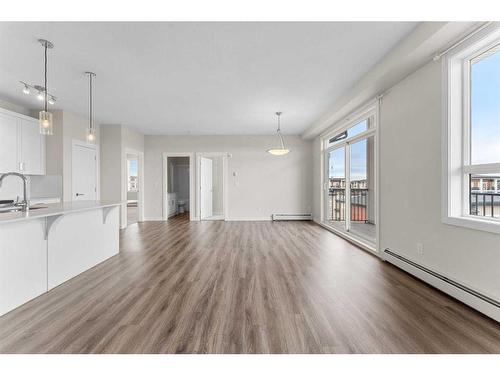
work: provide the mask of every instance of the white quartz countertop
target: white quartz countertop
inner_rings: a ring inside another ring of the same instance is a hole
[[[19,211],[15,212],[0,212],[0,224],[9,222],[13,222],[34,219],[60,215],[96,209],[121,205],[127,202],[115,201],[76,201],[74,202],[66,202],[50,204],[43,204],[33,206],[35,207],[44,207],[42,208],[32,209],[26,212]]]

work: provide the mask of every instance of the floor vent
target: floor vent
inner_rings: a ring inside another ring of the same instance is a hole
[[[394,258],[401,262],[405,263],[449,285],[459,289],[462,291],[500,309],[500,302],[493,299],[468,287],[449,278],[440,274],[421,265],[416,263],[409,259],[394,252],[389,249],[385,249],[384,253],[389,256],[386,260],[391,261],[391,258]]]
[[[272,214],[272,220],[275,221],[300,220],[312,220],[312,214]]]

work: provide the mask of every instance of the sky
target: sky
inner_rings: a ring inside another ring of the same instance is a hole
[[[471,156],[472,164],[480,164],[496,162],[500,162],[500,50],[496,53],[473,64],[471,68]]]
[[[362,140],[351,145],[351,181],[366,179],[367,166],[366,163],[366,154],[367,140]],[[345,177],[345,161],[344,148],[340,148],[330,153],[329,177],[341,178]],[[348,129],[348,139],[366,130],[367,128],[367,121],[365,120]]]
[[[133,159],[129,160],[129,175],[132,176],[137,176],[137,159]]]

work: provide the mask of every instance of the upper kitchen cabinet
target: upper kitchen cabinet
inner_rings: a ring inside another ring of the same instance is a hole
[[[45,140],[44,136],[40,134],[39,129],[38,121],[29,119],[21,119],[20,123],[21,147],[21,156],[20,160],[21,164],[21,169],[24,174],[33,175],[41,175],[45,174]]]
[[[19,123],[19,119],[3,112],[0,112],[0,173],[15,171],[19,171],[19,159],[20,157],[19,152],[20,148]]]
[[[9,111],[1,109],[0,112],[0,173],[12,172],[13,171],[31,175],[45,175],[45,141],[44,136],[39,134],[38,123],[36,119]]]

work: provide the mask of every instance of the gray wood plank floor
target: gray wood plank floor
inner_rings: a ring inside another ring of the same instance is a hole
[[[121,232],[121,251],[118,255],[0,318],[0,352],[5,353],[479,353],[500,352],[500,328],[499,324],[314,224],[307,222],[189,222],[184,214],[166,222],[150,222],[134,225]]]

